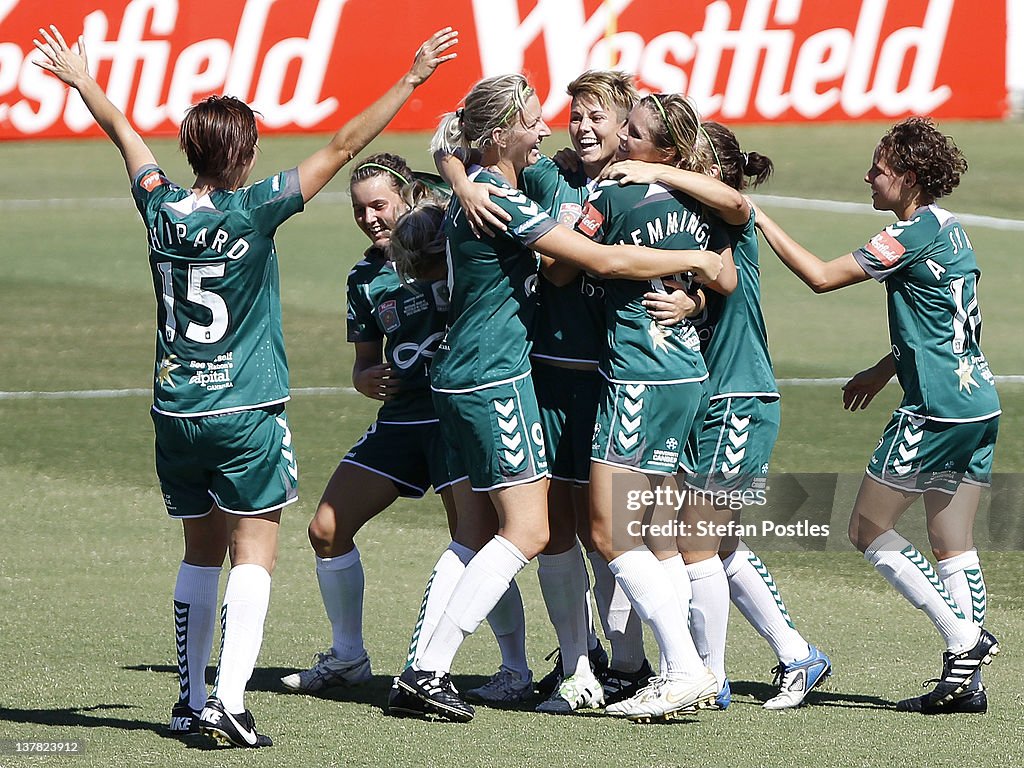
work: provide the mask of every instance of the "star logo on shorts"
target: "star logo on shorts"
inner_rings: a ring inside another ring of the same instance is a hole
[[[177,359],[176,355],[172,354],[161,361],[156,376],[156,383],[162,386],[174,387],[175,385],[171,377],[171,373],[182,366],[173,361]]]
[[[979,387],[978,383],[971,377],[974,370],[974,365],[969,362],[967,356],[959,359],[958,368],[953,372],[958,376],[959,382],[959,391],[966,390],[969,395],[972,392],[971,387]]]
[[[649,334],[651,338],[654,350],[667,350],[668,346],[667,339],[671,332],[669,329],[659,326],[655,321],[651,321],[649,329]]]

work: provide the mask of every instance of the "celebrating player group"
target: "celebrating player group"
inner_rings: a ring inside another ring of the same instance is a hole
[[[988,710],[981,670],[1000,649],[985,627],[985,583],[971,533],[980,495],[990,478],[1001,405],[980,343],[979,270],[967,231],[938,201],[953,191],[968,166],[957,146],[926,117],[908,117],[884,133],[865,174],[874,208],[897,219],[852,253],[825,261],[808,251],[743,194],[774,171],[769,157],[742,149],[730,128],[707,120],[680,94],[639,94],[630,76],[616,71],[586,71],[569,84],[571,147],[545,157],[540,146],[549,133],[535,88],[519,73],[481,79],[439,124],[430,146],[440,175],[415,172],[399,155],[378,152],[358,164],[349,181],[354,218],[371,243],[348,277],[348,337],[355,349],[354,386],[381,405],[375,421],[339,461],[308,527],[319,586],[331,628],[331,642],[312,667],[282,678],[282,688],[301,694],[363,683],[373,676],[362,633],[364,573],[354,538],[362,526],[401,496],[421,498],[431,486],[444,502],[451,539],[427,578],[420,614],[408,616],[411,638],[405,669],[397,670],[384,711],[393,716],[470,721],[476,704],[519,704],[536,698],[538,713],[596,711],[638,722],[665,721],[694,710],[723,710],[732,702],[724,649],[731,602],[777,654],[772,710],[800,707],[832,672],[832,659],[799,632],[765,563],[736,535],[739,511],[728,500],[763,493],[781,416],[760,301],[758,231],[784,265],[818,294],[874,278],[886,286],[891,351],[843,387],[844,407],[862,410],[895,375],[905,394],[869,460],[850,519],[849,539],[892,586],[930,619],[946,645],[933,690],[897,703],[898,710],[932,714]],[[153,409],[157,472],[167,512],[182,521],[185,549],[172,596],[179,686],[169,725],[177,735],[202,734],[238,748],[269,747],[243,700],[262,642],[282,509],[297,500],[297,469],[285,404],[289,397],[274,234],[382,131],[417,87],[456,53],[457,31],[442,28],[421,45],[407,74],[317,151],[289,169],[250,184],[258,137],[254,112],[239,99],[216,95],[191,106],[180,127],[180,146],[197,178],[187,187],[169,180],[143,140],[90,76],[82,39],[73,47],[52,27],[40,30],[38,65],[75,89],[122,156],[146,233],[157,311]],[[514,576],[534,557],[545,605],[559,645],[554,668],[535,681],[525,651],[525,616]],[[501,652],[501,667],[484,685],[461,694],[450,680],[458,649],[486,618]],[[919,496],[923,497],[935,567],[894,525]],[[680,508],[652,510],[625,503],[630,494],[672,487]],[[204,685],[219,609],[222,637],[214,689]],[[650,536],[652,514],[702,535]],[[225,555],[230,564],[222,605],[216,598]],[[644,625],[657,643],[658,659],[645,655]]]

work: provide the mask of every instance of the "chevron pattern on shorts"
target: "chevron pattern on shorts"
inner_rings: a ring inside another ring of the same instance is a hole
[[[983,625],[984,623],[987,611],[987,591],[981,569],[965,569],[964,572],[970,592],[972,603],[972,619],[976,624]]]
[[[497,423],[501,432],[500,437],[503,448],[501,452],[509,466],[514,470],[521,469],[526,457],[525,447],[521,444],[523,437],[519,427],[518,417],[515,413],[515,400],[511,398],[504,402],[495,400],[493,404],[497,415]]]
[[[179,701],[188,701],[190,693],[190,683],[187,650],[187,641],[189,604],[173,600],[175,635],[175,641],[180,690]]]
[[[729,419],[724,450],[724,460],[721,465],[720,469],[725,476],[731,478],[736,476],[740,471],[742,461],[745,455],[745,445],[749,437],[747,430],[750,423],[750,417],[739,418],[734,413]]]
[[[919,451],[919,445],[923,437],[921,425],[910,422],[903,429],[900,435],[896,438],[897,442],[895,456],[892,466],[894,474],[901,477],[908,475],[912,470],[912,465]]]
[[[757,555],[752,552],[748,551],[747,556],[748,560],[762,579],[770,591],[781,614],[791,629],[795,629],[795,626],[782,599],[777,586],[770,572]]]
[[[297,465],[292,449],[291,451],[292,437],[291,432],[285,419],[281,417],[274,417],[278,424],[284,431],[284,436],[282,440],[282,445],[281,454],[288,463],[287,469],[292,478],[297,481]]]
[[[932,585],[958,618],[965,618],[964,614],[940,579],[929,561],[912,544],[900,551],[910,562],[916,566]]]
[[[643,395],[646,390],[646,386],[641,384],[623,386],[624,395],[621,405],[621,410],[618,414],[618,420],[620,427],[616,435],[616,441],[623,452],[630,451],[636,447],[640,438],[639,432],[642,421]]]

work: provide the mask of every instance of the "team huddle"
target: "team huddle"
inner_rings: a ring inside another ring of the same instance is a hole
[[[833,662],[798,631],[767,565],[734,532],[739,513],[727,500],[763,491],[780,423],[779,400],[760,303],[758,230],[781,261],[817,293],[872,279],[886,284],[892,352],[844,386],[844,407],[863,409],[895,375],[905,393],[867,467],[850,522],[850,539],[891,585],[930,618],[947,647],[935,688],[895,707],[925,714],[987,711],[981,669],[1000,649],[984,624],[985,585],[971,533],[981,491],[991,474],[1000,409],[993,378],[981,348],[977,263],[966,231],[936,200],[952,192],[967,166],[957,146],[926,118],[907,118],[881,137],[866,177],[874,207],[898,218],[858,250],[827,262],[807,251],[742,193],[773,173],[770,158],[743,150],[729,127],[702,119],[690,101],[676,94],[639,94],[629,75],[589,70],[569,84],[571,148],[546,158],[538,149],[549,131],[536,92],[521,74],[476,82],[458,109],[444,116],[430,145],[441,176],[414,172],[400,156],[380,152],[359,163],[349,181],[355,220],[371,244],[347,278],[348,339],[355,347],[354,386],[381,404],[376,419],[334,470],[308,528],[319,586],[332,631],[331,645],[310,668],[282,678],[284,688],[299,693],[361,684],[373,676],[362,633],[364,574],[354,536],[400,496],[419,498],[432,487],[444,502],[451,539],[429,576],[403,671],[398,669],[384,710],[390,715],[470,721],[476,704],[522,703],[539,696],[538,712],[564,714],[595,709],[636,722],[669,721],[681,713],[730,706],[725,637],[732,602],[779,658],[769,710],[797,707],[830,675]],[[288,372],[281,329],[275,232],[383,129],[418,85],[453,54],[457,33],[446,27],[421,45],[408,74],[298,166],[249,185],[258,133],[252,109],[233,97],[211,97],[191,107],[182,123],[179,143],[197,177],[191,188],[171,183],[134,129],[90,77],[81,38],[76,53],[53,27],[40,31],[41,66],[75,89],[123,156],[136,205],[146,225],[158,314],[153,414],[157,470],[167,512],[182,520],[186,547],[173,594],[180,695],[170,714],[172,733],[201,733],[238,748],[269,746],[243,700],[261,645],[282,508],[297,500],[297,468],[287,416]],[[524,606],[514,577],[533,558],[558,647],[554,668],[536,681],[526,659]],[[450,676],[460,644],[487,619],[501,652],[501,667],[484,685],[460,694]],[[922,496],[936,567],[894,529],[899,516]],[[217,623],[219,579],[225,555],[231,564],[220,614],[222,643],[212,695],[202,682]],[[669,512],[626,503],[629,494],[671,487],[687,501]],[[645,536],[635,524],[665,514],[703,535]],[[644,624],[657,642],[658,660],[645,656]]]

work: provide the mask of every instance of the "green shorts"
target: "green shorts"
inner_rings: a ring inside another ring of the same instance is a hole
[[[737,492],[763,490],[766,486],[770,457],[778,436],[780,425],[780,403],[778,398],[744,397],[722,397],[710,402],[698,433],[696,471],[687,478],[687,483],[698,490]]]
[[[895,411],[869,462],[866,472],[877,481],[905,492],[920,493],[933,490],[953,494],[961,482],[979,485],[990,484],[999,417],[977,422],[941,422]]]
[[[700,424],[708,402],[703,381],[660,385],[640,384],[619,384],[606,381],[595,425],[591,456],[592,461],[626,467],[643,472],[662,475],[674,475],[681,467],[692,470],[696,435],[693,425]]]
[[[530,482],[549,475],[542,426],[531,377],[527,375],[515,380],[465,392],[433,392],[434,406],[441,425],[446,459],[453,483],[468,477],[474,491],[484,491]]]
[[[216,415],[182,418],[152,412],[156,438],[156,469],[168,514],[176,518],[194,518],[208,515],[214,504],[226,512],[242,515],[257,515],[281,508],[297,500],[298,473],[291,434],[283,404],[266,408],[239,411]]]
[[[374,422],[340,462],[349,463],[391,480],[402,497],[421,498],[432,485],[436,493],[440,491],[451,483],[444,455],[439,422],[431,421],[402,423],[396,422]]]
[[[532,375],[537,396],[552,478],[583,484],[589,482],[591,451],[597,409],[604,381],[597,370],[570,369],[538,362],[534,364]]]

